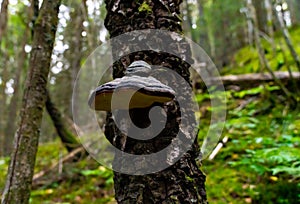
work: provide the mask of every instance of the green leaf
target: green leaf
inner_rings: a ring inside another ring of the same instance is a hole
[[[292,176],[296,178],[299,178],[300,176],[300,168],[299,166],[297,167],[280,166],[279,166],[276,167],[271,169],[273,175],[275,175],[281,173],[285,173]]]

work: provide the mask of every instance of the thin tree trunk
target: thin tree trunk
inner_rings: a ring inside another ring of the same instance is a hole
[[[7,64],[6,64],[8,59],[7,55],[1,48],[2,40],[6,32],[8,16],[8,7],[9,1],[7,0],[3,0],[1,4],[0,19],[0,55],[3,59],[0,59],[0,63],[2,62],[1,78],[2,83],[0,85],[0,115],[4,116],[5,115],[6,101],[5,87],[7,80]],[[0,145],[1,143],[0,150],[0,155],[3,155],[4,151],[4,146],[3,144],[5,140],[4,129],[5,120],[4,117],[0,118]]]
[[[197,3],[198,10],[199,16],[199,23],[200,27],[197,29],[200,29],[200,35],[197,41],[194,42],[198,42],[201,47],[208,53],[210,53],[210,49],[208,33],[207,24],[205,17],[204,9],[203,7],[204,1],[202,0],[198,0]]]
[[[290,65],[287,61],[288,61],[287,58],[287,57],[283,48],[283,42],[281,41],[280,40],[279,44],[281,48],[281,50],[283,57],[284,63],[286,64],[288,71],[290,77],[292,82],[293,88],[294,91],[295,89],[298,95],[299,93],[299,89],[297,85],[297,82],[295,78]]]
[[[299,71],[300,71],[300,60],[299,56],[296,51],[294,47],[290,37],[289,32],[284,22],[282,16],[281,18],[276,10],[275,5],[273,8],[273,12],[277,21],[277,25],[282,33],[285,41],[293,58]]]
[[[267,24],[267,14],[265,6],[265,4],[264,0],[252,0],[254,5],[257,18],[257,25],[259,30],[265,33],[269,32],[268,31]]]
[[[2,197],[2,204],[15,203],[25,204],[29,203],[30,193],[36,155],[38,147],[39,133],[39,129],[41,125],[43,110],[46,100],[46,89],[52,52],[53,48],[58,20],[58,12],[60,4],[60,0],[44,0],[41,7],[37,20],[35,22],[33,43],[29,63],[29,70],[26,82],[20,119],[19,128],[15,134],[14,147],[12,154],[5,187]]]
[[[0,155],[4,155],[4,143],[5,139],[4,130],[6,118],[5,115],[6,117],[7,100],[7,96],[5,92],[6,84],[8,80],[8,76],[7,69],[8,66],[7,63],[9,59],[10,58],[6,55],[8,54],[4,52],[3,54],[3,58],[0,60],[4,60],[2,62],[3,68],[1,74],[1,78],[2,82],[0,85],[0,115],[3,116],[0,120],[0,142],[1,146],[0,147]]]
[[[63,119],[59,111],[56,107],[54,103],[52,101],[48,91],[45,93],[47,94],[46,107],[47,111],[49,114],[51,118],[59,137],[64,145],[68,151],[69,152],[71,152],[81,146],[81,145],[77,140],[75,136],[67,129],[65,123],[64,125]],[[81,151],[80,153],[79,151],[78,155],[75,156],[78,158],[80,158],[82,156],[84,156]],[[86,152],[85,155],[87,155]]]
[[[3,36],[6,32],[8,17],[8,7],[9,1],[7,0],[3,0],[1,5],[0,20],[0,47],[1,45],[1,44]]]
[[[254,29],[253,20],[251,16],[252,15],[249,10],[249,8],[243,8],[242,11],[245,15],[247,23],[247,34],[248,34],[246,42],[248,42],[250,46],[254,46]]]
[[[68,61],[70,66],[68,68],[68,72],[70,81],[67,83],[70,85],[70,89],[73,90],[74,86],[78,71],[79,71],[82,58],[84,54],[83,47],[83,38],[82,33],[84,30],[83,24],[84,20],[84,2],[79,2],[81,3],[74,3],[74,11],[70,13],[71,19],[66,29],[65,36],[65,40],[68,45],[69,45],[69,50],[64,53],[65,57]],[[66,114],[71,118],[72,118],[72,109],[71,111],[72,103],[72,92],[71,92],[67,90],[66,94],[65,94],[68,106],[68,109],[63,113]],[[77,109],[78,111],[78,107],[74,107],[73,110],[73,114],[77,114],[76,111]],[[76,92],[78,92],[78,90],[74,90]],[[79,99],[74,99],[77,100]]]
[[[191,10],[188,0],[186,0],[184,1],[186,12],[186,16],[188,25],[188,29],[190,32],[191,38],[195,43],[197,40],[193,27],[193,22]]]
[[[267,14],[266,13],[267,19],[268,35],[269,35],[271,40],[270,41],[270,45],[271,43],[273,57],[276,57],[276,45],[274,41],[274,31],[273,24],[274,26],[273,19],[273,5],[271,0],[265,0],[265,6]]]
[[[199,153],[199,147],[196,140],[189,151],[173,165],[162,171],[150,174],[137,176],[114,172],[115,197],[118,203],[179,203],[207,203],[206,198],[206,194],[204,185],[205,177],[196,163],[196,158]],[[175,32],[181,33],[182,29],[179,23],[181,21],[178,16],[180,11],[179,6],[182,0],[165,1],[134,1],[130,2],[122,1],[106,0],[107,15],[105,21],[105,26],[109,31],[112,38],[128,31],[143,29],[163,29]],[[181,117],[176,105],[173,103],[169,106],[164,107],[168,115],[166,127],[159,135],[149,141],[138,141],[128,137],[124,140],[124,134],[119,131],[110,113],[108,113],[105,134],[108,140],[117,147],[130,154],[141,155],[150,154],[162,150],[179,132],[179,122]],[[143,51],[125,56],[120,60],[114,63],[113,68],[113,78],[122,77],[124,73],[124,69],[131,63],[136,60],[143,60],[154,65],[162,65],[176,71],[182,77],[189,82],[190,76],[188,69],[189,65],[181,60],[167,53],[158,53],[154,51]],[[179,48],[178,52],[187,59],[191,58],[191,53],[188,44],[179,43],[178,41],[170,39],[170,49]],[[131,112],[134,121],[142,126],[148,122],[142,112],[147,113],[148,109],[141,109],[137,110],[133,109]],[[116,154],[113,166],[129,166],[121,155]],[[147,11],[138,11],[142,3],[147,5]],[[159,47],[161,43],[158,39],[153,39],[153,43]],[[187,139],[188,134],[180,132],[183,138]],[[132,42],[131,46],[139,46],[138,42]],[[136,163],[132,162],[132,168],[136,170]],[[114,57],[118,56],[122,50],[118,50]],[[190,93],[183,93],[186,94],[184,98],[188,99]],[[187,110],[190,115],[194,113]],[[150,46],[148,50],[152,50]],[[122,114],[122,110],[118,113]]]
[[[263,69],[267,69],[267,70],[271,75],[273,78],[276,84],[280,86],[281,89],[284,93],[289,99],[293,99],[293,97],[292,95],[287,89],[275,75],[271,68],[267,59],[266,58],[262,45],[259,34],[258,29],[258,23],[255,8],[253,5],[251,0],[248,0],[247,5],[250,11],[254,26],[254,30],[255,44],[258,51],[259,58],[261,66],[261,71],[263,71]]]
[[[296,16],[295,23],[299,25],[300,23],[300,11],[299,13],[300,9],[300,1],[298,0],[294,0],[295,2],[295,12]]]
[[[291,21],[292,25],[299,25],[300,23],[300,4],[299,0],[286,0],[286,1],[288,4],[289,9],[291,18]]]

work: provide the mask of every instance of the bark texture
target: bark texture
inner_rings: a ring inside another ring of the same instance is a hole
[[[205,177],[197,165],[196,158],[199,153],[199,148],[196,141],[192,141],[192,149],[189,151],[173,165],[166,169],[156,173],[138,176],[124,174],[115,172],[114,176],[115,188],[115,197],[118,203],[207,203],[206,198],[206,194],[204,185]],[[144,1],[106,0],[107,15],[105,21],[105,26],[109,31],[111,38],[130,31],[145,29],[160,29],[182,33],[179,5],[183,2],[180,0],[148,0]],[[188,140],[190,132],[182,132],[180,126],[180,121],[185,120],[180,114],[184,110],[180,110],[179,104],[175,101],[162,106],[167,113],[167,122],[165,127],[159,135],[152,139],[143,141],[130,138],[116,127],[115,122],[111,116],[111,113],[108,113],[105,133],[108,140],[115,146],[121,150],[130,154],[141,155],[154,153],[161,150],[170,144],[179,133],[181,142]],[[177,57],[167,53],[151,51],[154,46],[159,49],[162,44],[167,44],[169,49],[174,50],[185,59],[190,59],[191,55],[190,48],[188,44],[182,40],[180,42],[167,38],[168,42],[163,42],[158,38],[153,38],[148,46],[150,51],[137,52],[124,56],[122,54],[122,49],[126,50],[128,45],[124,45],[120,42],[114,41],[113,48],[121,47],[121,50],[115,50],[114,57],[123,56],[113,64],[113,77],[116,78],[124,76],[125,68],[134,61],[139,60],[143,60],[152,65],[162,65],[175,71],[190,84],[189,64],[185,62]],[[146,117],[149,112],[150,108],[143,109],[134,109],[130,110],[131,119],[134,124],[141,128],[147,126],[149,122]],[[134,161],[127,163],[122,159],[122,155],[116,155],[115,160],[113,165],[121,167],[131,168],[135,172],[143,171],[143,165],[139,167],[139,161]],[[133,34],[130,46],[139,47],[139,37]],[[184,112],[189,117],[193,117],[193,112],[189,109]],[[167,154],[164,161],[153,161],[153,163],[144,165],[158,165],[154,162],[167,162]],[[195,124],[191,121],[190,127],[190,131],[195,130]],[[184,98],[189,99],[190,93],[186,90]],[[180,89],[181,84],[179,82],[175,88],[175,92]],[[173,82],[172,72],[168,79]],[[122,116],[122,110],[117,113]],[[159,73],[155,78],[160,78]]]
[[[44,0],[34,27],[34,35],[31,54],[29,64],[29,70],[26,81],[21,113],[19,127],[15,135],[14,145],[14,149],[12,153],[11,159],[5,187],[2,197],[2,203],[4,204],[8,203],[25,204],[29,202],[32,178],[34,170],[35,159],[38,146],[39,130],[41,124],[43,109],[46,99],[46,88],[52,52],[58,20],[58,12],[60,4],[60,0],[56,0],[52,1],[48,0]]]

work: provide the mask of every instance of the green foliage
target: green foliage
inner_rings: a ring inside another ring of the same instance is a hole
[[[2,158],[4,157],[0,157],[0,195],[2,194],[2,190],[4,189],[6,174],[8,169],[9,162],[9,158],[8,157]]]
[[[104,179],[106,179],[105,184],[110,187],[113,183],[113,174],[112,170],[110,170],[102,166],[99,167],[99,168],[91,170],[85,170],[81,171],[81,175],[82,174],[85,176],[99,176]]]
[[[251,170],[260,175],[268,174],[272,175],[276,175],[280,173],[283,175],[291,176],[296,179],[296,178],[300,177],[300,167],[299,163],[300,159],[300,151],[289,147],[279,147],[275,148],[267,148],[256,150],[251,150],[247,149],[246,152],[247,154],[243,155],[244,158],[238,161],[230,162],[231,165],[236,166],[247,166]],[[260,142],[262,139],[257,140]]]
[[[151,8],[147,3],[147,2],[144,1],[139,7],[138,10],[140,12],[152,13],[152,9]]]
[[[208,198],[211,203],[300,203],[300,197],[300,156],[300,115],[298,109],[292,109],[288,107],[282,98],[277,96],[279,87],[266,85],[247,90],[242,90],[238,92],[232,91],[226,91],[228,112],[223,134],[229,137],[229,140],[217,155],[213,161],[203,160],[203,168],[207,176],[207,190]],[[210,114],[202,114],[199,136],[201,141],[205,137],[208,129]],[[206,93],[200,96],[196,95],[197,100],[204,105],[210,105],[209,100],[217,96],[210,96]],[[210,112],[208,106],[205,111]]]
[[[272,46],[268,40],[262,39],[263,49],[264,47],[266,57],[268,60],[271,67],[274,71],[287,71],[289,66],[293,71],[298,71],[294,60],[282,36],[282,35],[277,34],[275,38],[276,53],[272,53]],[[233,57],[229,66],[221,71],[225,74],[236,74],[253,73],[257,73],[261,71],[261,65],[260,67],[259,57],[256,48],[250,46],[246,46],[235,53]],[[290,29],[290,34],[292,41],[294,45],[300,44],[300,27],[295,27]],[[300,47],[295,45],[296,52],[300,55]],[[262,70],[265,72],[268,70]]]
[[[235,92],[233,93],[235,97],[241,98],[245,98],[243,97],[251,95],[256,95],[262,93],[266,91],[271,92],[271,91],[280,90],[280,87],[276,86],[270,86],[266,85],[265,87],[261,85],[261,86],[256,87],[251,89],[242,90],[238,92]]]
[[[61,174],[57,168],[43,177],[42,185],[37,188],[35,186],[31,195],[30,203],[36,204],[41,203],[82,203],[86,204],[93,203],[108,203],[113,201],[113,172],[100,165],[90,157],[77,163],[67,163],[63,164]],[[53,164],[57,163],[62,154],[66,154],[66,150],[58,139],[54,142],[50,142],[40,145],[37,157],[36,168],[36,173],[49,168]],[[0,164],[0,171],[2,166]]]

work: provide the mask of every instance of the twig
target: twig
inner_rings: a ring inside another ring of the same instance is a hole
[[[82,147],[79,147],[68,154],[57,162],[50,166],[50,168],[48,168],[39,172],[33,176],[33,183],[37,182],[38,180],[46,174],[54,170],[54,169],[58,169],[60,165],[76,158],[81,151],[83,153],[87,151]]]

